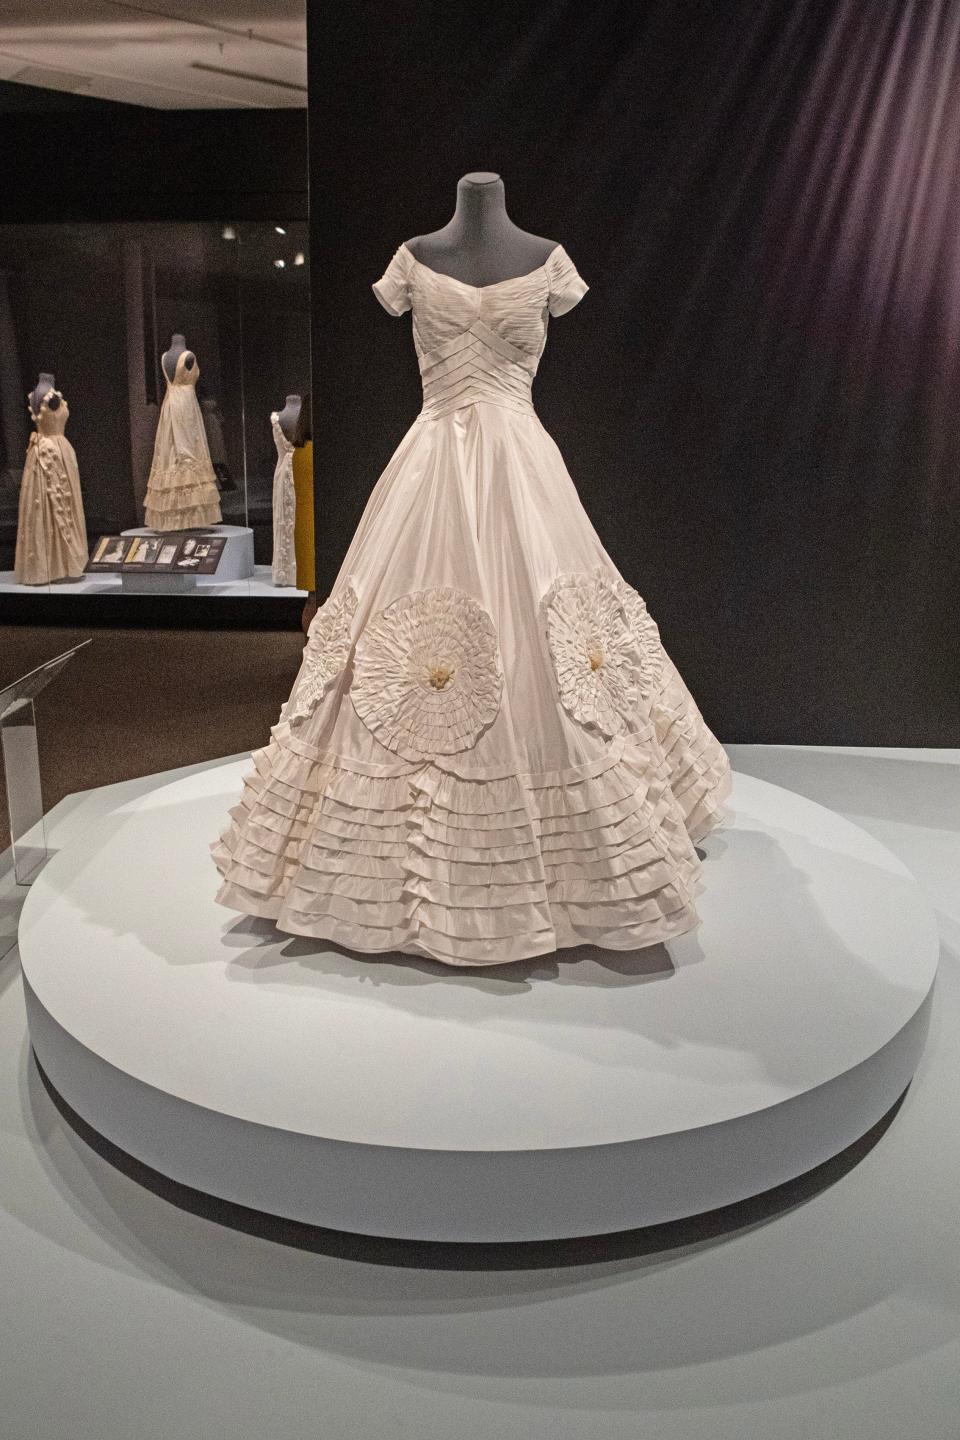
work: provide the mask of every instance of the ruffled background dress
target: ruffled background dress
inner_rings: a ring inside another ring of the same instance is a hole
[[[413,311],[413,332],[423,383],[424,406],[375,486],[330,597],[312,621],[300,673],[267,746],[257,752],[227,830],[213,847],[224,906],[273,919],[282,931],[330,939],[354,950],[415,952],[455,965],[497,965],[584,943],[624,950],[655,944],[697,925],[694,897],[700,865],[693,843],[717,823],[730,783],[729,763],[664,650],[643,600],[620,576],[591,526],[557,448],[535,415],[530,393],[549,322],[579,302],[587,288],[561,246],[534,272],[480,288],[430,270],[402,245],[374,291],[391,314]]]
[[[218,490],[202,416],[195,392],[200,371],[196,362],[188,369],[184,362],[192,352],[183,351],[178,358],[173,381],[168,380],[159,418],[152,463],[145,499],[144,525],[162,531],[197,528],[221,522],[221,510]]]
[[[293,470],[293,446],[284,433],[279,423],[279,412],[272,412],[270,418],[277,456],[272,495],[273,541],[272,568],[273,584],[279,586],[295,586],[297,577],[295,541],[296,501]]]
[[[23,584],[45,584],[64,579],[80,577],[84,572],[88,557],[85,518],[76,455],[64,432],[70,411],[60,391],[50,391],[44,398],[37,413],[29,409],[36,429],[30,438],[21,482],[14,571],[16,582]],[[60,405],[51,411],[47,401],[54,394],[60,399]]]

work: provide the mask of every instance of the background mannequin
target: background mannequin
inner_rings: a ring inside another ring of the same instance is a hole
[[[200,374],[195,355],[187,349],[183,335],[173,334],[169,350],[160,358],[167,384],[159,415],[152,462],[144,502],[144,521],[149,528],[162,532],[201,528],[222,521],[219,492],[196,390]]]
[[[277,454],[272,496],[273,539],[272,570],[273,584],[281,586],[294,586],[296,582],[296,554],[295,550],[296,498],[293,464],[295,427],[301,410],[300,395],[287,395],[284,410],[273,412],[270,417]]]
[[[198,397],[210,454],[218,485],[221,491],[234,491],[238,488],[229,467],[226,445],[223,430],[223,418],[220,411],[217,397],[213,395],[200,395],[198,383]]]
[[[52,411],[58,409],[60,404],[60,397],[56,394],[49,393],[55,390],[55,377],[52,373],[40,372],[37,384],[33,391],[28,395],[28,402],[33,415],[39,414],[41,403],[46,395],[50,394],[47,408]]]
[[[293,437],[293,469],[296,509],[295,528],[296,588],[308,591],[308,596],[301,619],[302,628],[306,631],[317,608],[313,468],[312,411],[311,395],[308,390],[301,398],[301,406]]]
[[[302,403],[300,394],[287,394],[284,407],[278,414],[278,422],[283,433],[291,443],[295,445],[295,436],[297,421],[299,417]]]
[[[53,376],[44,372],[29,399],[35,429],[29,441],[21,482],[14,572],[17,583],[33,585],[78,578],[83,574],[87,560],[86,525],[76,455],[64,432],[71,412],[61,394],[52,389]]]
[[[430,268],[471,285],[484,286],[520,276],[541,266],[556,247],[555,242],[522,230],[511,221],[506,212],[504,183],[497,174],[490,172],[469,172],[458,181],[455,213],[450,221],[439,230],[406,241],[406,249],[419,261]]]
[[[172,335],[170,346],[160,359],[168,381],[172,384],[174,380],[178,361],[181,355],[187,350],[185,338],[182,334],[177,333]],[[192,370],[196,360],[192,352],[188,352],[184,361],[184,369]]]

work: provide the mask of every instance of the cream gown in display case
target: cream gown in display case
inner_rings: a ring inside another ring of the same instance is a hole
[[[272,496],[273,536],[272,576],[274,586],[296,586],[295,530],[296,504],[293,469],[294,446],[284,433],[279,420],[279,412],[273,411],[270,418],[277,455]]]
[[[530,392],[549,324],[579,302],[588,289],[560,244],[536,270],[480,287],[430,269],[402,244],[374,291],[392,315],[413,311],[413,333],[423,384],[423,407],[374,488],[331,594],[311,623],[300,672],[267,746],[258,751],[227,830],[213,847],[224,906],[272,919],[282,932],[326,938],[358,952],[406,951],[460,966],[501,964],[584,944],[626,951],[655,944],[694,928],[701,864],[694,844],[719,821],[730,784],[729,762],[665,651],[643,599],[619,574],[591,524],[556,446],[535,414]]]
[[[178,356],[172,382],[162,367],[167,386],[159,417],[152,464],[145,498],[144,519],[147,526],[162,531],[191,529],[221,522],[219,495],[202,417],[196,394],[199,367],[192,352],[185,350]]]
[[[84,572],[87,561],[87,546],[85,520],[76,455],[64,432],[70,414],[68,406],[60,391],[49,390],[35,413],[28,397],[28,407],[36,429],[30,438],[21,482],[14,572],[16,581],[22,584],[44,584],[59,580],[79,578]],[[54,396],[59,403],[53,409],[49,404]]]

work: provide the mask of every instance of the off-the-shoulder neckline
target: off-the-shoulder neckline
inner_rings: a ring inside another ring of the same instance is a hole
[[[404,241],[399,248],[405,251],[415,265],[433,275],[450,280],[465,288],[476,291],[486,291],[521,280],[530,278],[545,270],[554,256],[563,249],[563,245],[558,242],[542,264],[523,274],[481,286],[475,285],[460,280],[456,277],[436,270],[420,262]]]

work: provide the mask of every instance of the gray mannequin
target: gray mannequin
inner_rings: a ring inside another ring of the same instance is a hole
[[[39,414],[40,407],[45,397],[49,395],[47,406],[48,410],[58,410],[60,403],[59,396],[51,393],[55,388],[55,377],[52,373],[41,372],[36,386],[29,396],[28,401],[31,411],[35,415]]]
[[[301,412],[302,400],[300,394],[287,394],[285,401],[285,406],[278,414],[278,425],[289,443],[293,445],[297,421]]]
[[[416,260],[428,267],[472,286],[483,287],[521,276],[540,267],[556,247],[556,242],[523,231],[510,220],[506,212],[504,184],[499,175],[491,172],[469,172],[458,181],[455,213],[449,222],[439,230],[406,241],[406,247]]]
[[[161,364],[168,380],[172,384],[175,378],[177,366],[180,356],[185,354],[184,367],[188,371],[192,369],[196,361],[193,353],[187,350],[185,339],[182,334],[177,333],[172,335],[170,347],[161,357]]]

